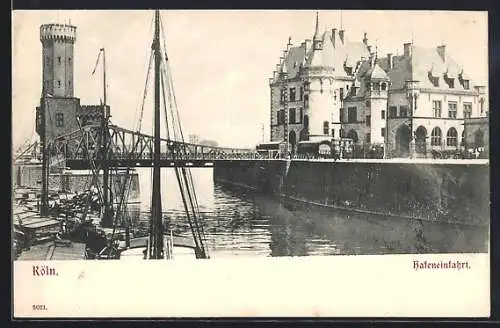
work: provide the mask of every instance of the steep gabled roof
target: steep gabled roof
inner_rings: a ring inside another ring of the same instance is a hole
[[[450,89],[444,78],[449,78],[454,80],[454,90],[464,90],[458,79],[463,70],[447,53],[443,58],[439,54],[436,48],[426,48],[412,45],[410,46],[411,56],[406,56],[402,55],[393,57],[393,68],[389,69],[388,57],[381,58],[378,62],[382,69],[386,70],[391,82],[391,89],[399,89],[404,88],[404,84],[406,80],[420,81],[420,87],[424,88],[450,90]],[[436,78],[439,84],[436,88],[429,77]],[[464,77],[468,76],[464,73]],[[472,85],[472,81],[469,83]]]
[[[286,71],[288,72],[288,78],[294,78],[298,76],[300,67],[303,63],[306,56],[305,51],[305,47],[301,46],[296,47],[291,47],[289,50],[283,63],[286,67]]]

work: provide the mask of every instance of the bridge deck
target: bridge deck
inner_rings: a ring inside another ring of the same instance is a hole
[[[405,158],[383,159],[342,159],[338,160],[330,159],[309,159],[295,158],[290,161],[303,162],[320,162],[343,163],[396,163],[419,164],[444,164],[473,165],[488,165],[490,160],[484,159],[415,159]],[[285,159],[249,158],[238,158],[222,158],[218,159],[214,158],[186,160],[179,160],[163,159],[159,162],[161,167],[212,167],[217,163],[226,163],[246,161],[264,162],[273,161],[285,161]],[[153,167],[153,161],[149,159],[141,159],[137,160],[106,160],[106,165],[110,167],[116,167],[120,168],[131,167]],[[74,170],[87,170],[91,168],[90,161],[82,159],[68,159],[65,166]],[[95,161],[96,165],[101,165],[103,161]]]

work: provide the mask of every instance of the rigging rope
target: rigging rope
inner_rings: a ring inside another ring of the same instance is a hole
[[[188,168],[180,168],[176,167],[175,169],[177,178],[181,192],[188,220],[198,251],[202,257],[208,257],[208,252],[204,245],[205,239],[203,224],[200,224],[201,217],[194,187],[194,183],[191,172]],[[163,85],[167,87],[169,101],[172,120],[173,121],[172,128],[175,140],[181,142],[180,153],[179,155],[186,157],[187,153],[187,147],[184,143],[184,139],[180,122],[180,117],[174,91],[173,82],[168,63],[168,57],[165,49],[164,48],[165,57],[165,61],[162,61],[163,66],[161,71],[162,75]],[[187,194],[192,214],[190,216],[186,201],[185,191]],[[166,112],[167,128],[168,130],[168,116]],[[182,179],[179,177],[182,173]],[[163,28],[163,24],[161,24],[162,30]],[[163,46],[167,46],[165,42]],[[165,100],[165,95],[163,97]]]
[[[140,131],[142,120],[144,108],[144,104],[146,96],[146,94],[149,78],[149,74],[151,70],[152,60],[152,51],[151,53],[149,49],[146,53],[145,60],[144,60],[147,65],[146,77],[145,86],[143,94],[142,101],[138,103],[136,108],[135,117],[137,117],[137,112],[140,107],[142,109],[141,110],[135,130],[138,132]],[[152,30],[154,19],[155,18],[151,18],[149,26],[148,35],[150,35]],[[149,63],[147,60],[147,56],[149,52]]]

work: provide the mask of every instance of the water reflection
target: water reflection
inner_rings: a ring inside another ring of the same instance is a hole
[[[204,215],[204,228],[211,257],[256,256],[288,256],[366,254],[477,252],[487,252],[488,229],[452,225],[448,224],[344,212],[274,199],[238,188],[213,184],[212,169],[192,169],[195,186],[200,207]],[[184,236],[191,236],[173,170],[162,170],[162,199],[165,219],[175,233]],[[141,189],[141,206],[129,206],[134,227],[147,235],[150,197],[150,175],[147,169],[139,173]]]

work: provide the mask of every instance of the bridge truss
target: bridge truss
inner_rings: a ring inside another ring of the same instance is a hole
[[[154,142],[153,136],[112,125],[106,127],[107,138],[102,138],[103,125],[96,124],[84,126],[77,130],[65,135],[59,136],[48,144],[48,150],[50,154],[51,162],[64,162],[67,167],[73,169],[91,169],[90,159],[94,159],[96,165],[105,164],[110,167],[149,167],[153,166]],[[187,143],[163,138],[160,140],[161,158],[162,167],[185,166],[197,167],[210,165],[213,161],[222,160],[260,159],[261,157],[254,149],[234,148],[228,148]],[[104,139],[106,144],[101,144]]]

